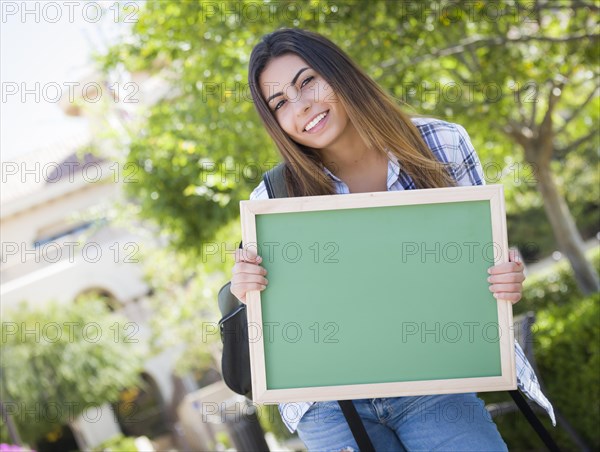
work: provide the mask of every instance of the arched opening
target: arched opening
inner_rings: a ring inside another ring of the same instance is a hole
[[[79,293],[75,298],[75,303],[84,302],[86,299],[93,298],[102,300],[109,309],[112,312],[121,310],[123,307],[122,303],[118,301],[116,297],[108,290],[103,288],[89,288]]]
[[[49,433],[36,442],[36,451],[41,452],[55,452],[74,451],[79,450],[79,446],[76,441],[72,429],[67,425],[57,426],[55,430]]]
[[[146,436],[151,439],[166,433],[170,433],[170,430],[167,419],[164,401],[158,386],[153,378],[146,373],[141,373],[142,384],[138,387],[129,388],[122,391],[118,402],[113,404],[113,409],[120,427],[124,435],[129,436]]]

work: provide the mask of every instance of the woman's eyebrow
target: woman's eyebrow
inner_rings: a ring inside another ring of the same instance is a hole
[[[295,85],[300,74],[306,70],[310,68],[308,67],[304,67],[298,71],[294,77],[291,82],[291,85]],[[266,102],[268,103],[274,98],[279,96],[283,94],[283,92],[279,92],[272,95],[268,98]]]

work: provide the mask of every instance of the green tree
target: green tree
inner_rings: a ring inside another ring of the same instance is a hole
[[[412,2],[301,2],[284,0],[276,2],[236,1],[210,2],[146,2],[128,40],[114,47],[101,59],[106,71],[123,64],[132,73],[162,74],[171,85],[168,95],[146,111],[141,125],[133,132],[128,161],[140,167],[138,183],[127,185],[128,193],[140,202],[142,216],[154,219],[171,237],[176,249],[199,256],[220,227],[238,218],[238,205],[260,181],[261,174],[279,159],[253,108],[246,82],[249,53],[260,36],[283,26],[305,28],[322,33],[344,48],[368,73],[409,109],[463,123],[470,133],[490,182],[505,184],[508,200],[523,192],[522,186],[537,188],[560,250],[569,258],[584,294],[599,290],[598,275],[583,256],[580,235],[554,175],[573,159],[597,160],[598,84],[598,5],[581,1]]]
[[[24,305],[15,311],[3,313],[1,355],[1,384],[4,407],[11,415],[23,440],[31,444],[63,425],[73,421],[86,409],[117,401],[122,390],[137,385],[143,361],[143,352],[135,339],[131,337],[131,329],[126,319],[111,312],[102,301],[89,298],[73,304],[62,304],[54,303],[34,308]]]
[[[486,130],[486,141],[501,152],[496,156],[505,158],[511,154],[510,148],[520,148],[522,152],[516,162],[522,176],[514,175],[517,182],[534,183],[539,191],[559,249],[567,256],[573,267],[578,285],[585,295],[600,290],[598,274],[584,256],[581,237],[568,207],[556,184],[554,173],[571,160],[571,156],[584,155],[597,165],[598,133],[593,124],[597,124],[599,111],[597,58],[599,53],[598,6],[582,2],[516,2],[511,2],[469,3],[453,10],[440,8],[437,17],[425,21],[425,27],[432,31],[419,54],[410,53],[383,61],[384,72],[402,73],[403,82],[422,87],[434,80],[441,81],[441,99],[429,108],[426,102],[417,102],[433,111],[454,116],[475,131]],[[533,177],[526,179],[527,173]]]

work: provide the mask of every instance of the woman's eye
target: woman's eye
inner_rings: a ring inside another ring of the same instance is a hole
[[[314,79],[314,76],[309,76],[302,82],[301,87],[302,88],[305,86]],[[276,111],[280,108],[282,107],[285,102],[285,100],[280,100],[275,106],[273,110]]]
[[[308,83],[306,82],[308,82],[312,81],[314,78],[315,77],[311,76],[309,77],[303,81],[302,85],[300,86],[303,87]]]

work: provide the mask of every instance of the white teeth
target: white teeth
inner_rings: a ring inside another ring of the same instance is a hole
[[[312,121],[306,126],[305,130],[308,131],[309,131],[319,123],[327,114],[327,112],[319,115]]]

